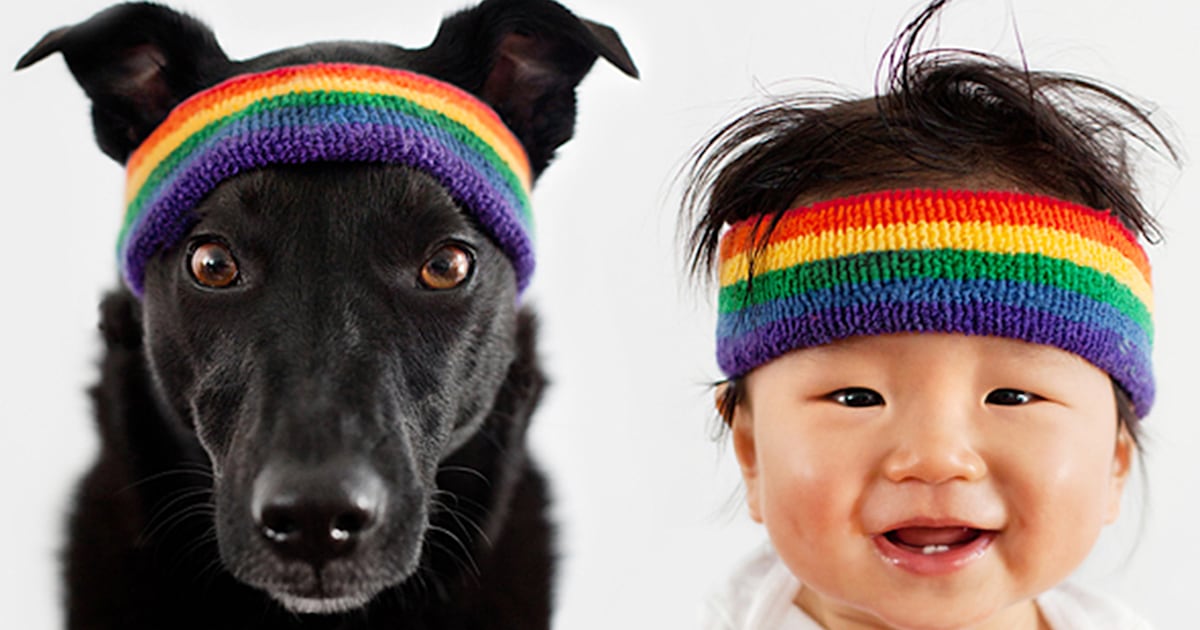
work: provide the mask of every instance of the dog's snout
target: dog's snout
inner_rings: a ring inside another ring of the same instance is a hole
[[[385,486],[381,478],[365,463],[338,461],[315,466],[301,466],[293,464],[268,464],[255,480],[251,502],[251,513],[260,534],[277,554],[286,559],[303,561],[317,567],[349,554],[374,531],[381,521],[387,499]]]

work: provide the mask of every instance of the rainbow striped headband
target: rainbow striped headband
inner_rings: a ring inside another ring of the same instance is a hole
[[[717,340],[718,363],[727,376],[736,377],[793,349],[816,346],[854,336],[910,332],[943,332],[1006,337],[1057,347],[1080,356],[1108,373],[1130,395],[1139,418],[1147,414],[1155,396],[1150,354],[1153,334],[1150,265],[1134,235],[1109,213],[1047,197],[1016,193],[917,190],[875,193],[830,201],[786,211],[772,228],[772,216],[759,215],[731,225],[720,243],[720,288]]]
[[[523,147],[492,109],[475,97],[450,84],[407,71],[367,65],[315,63],[238,76],[196,94],[177,106],[127,161],[126,213],[118,247],[123,276],[134,294],[142,295],[146,263],[159,251],[178,243],[197,220],[192,211],[215,186],[239,173],[273,164],[295,164],[323,161],[395,163],[410,166],[434,176],[500,246],[514,264],[520,290],[526,286],[534,267],[529,200],[532,175]]]

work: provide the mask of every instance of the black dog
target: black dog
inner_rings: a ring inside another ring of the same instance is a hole
[[[227,180],[201,201],[190,236],[151,259],[141,300],[123,288],[108,295],[101,307],[106,352],[94,396],[102,442],[100,458],[79,489],[67,553],[68,624],[71,628],[136,630],[322,628],[546,628],[549,622],[554,560],[544,480],[525,454],[525,432],[544,383],[535,356],[533,316],[518,305],[513,264],[433,178],[406,165],[326,163],[261,168]],[[206,26],[161,6],[142,4],[117,5],[80,24],[51,32],[18,62],[21,69],[59,51],[91,99],[97,141],[104,152],[123,163],[182,99],[234,75],[317,61],[349,62],[412,70],[459,86],[490,104],[525,147],[535,178],[574,131],[575,88],[599,55],[634,77],[637,72],[614,30],[576,17],[550,0],[489,0],[445,20],[432,46],[419,50],[355,42],[313,44],[241,61],[229,61]],[[193,262],[211,244],[237,246],[236,267],[228,260],[217,270],[253,278],[252,289],[213,292],[195,281]],[[431,291],[419,283],[423,273],[458,273],[453,290]]]

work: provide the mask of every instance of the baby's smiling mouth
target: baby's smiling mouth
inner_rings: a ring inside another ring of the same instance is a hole
[[[883,534],[891,543],[902,549],[927,555],[946,552],[953,549],[968,545],[976,540],[987,531],[969,527],[903,527],[887,531]]]
[[[970,524],[957,523],[919,522],[897,526],[872,536],[876,551],[885,562],[909,573],[924,576],[945,576],[956,572],[988,554],[992,544],[1002,531],[974,527]]]

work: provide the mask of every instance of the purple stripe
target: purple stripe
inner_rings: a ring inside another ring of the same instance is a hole
[[[1056,347],[1078,355],[1107,373],[1131,395],[1139,418],[1147,414],[1153,402],[1154,388],[1149,354],[1119,334],[1034,309],[1000,304],[957,304],[888,302],[827,309],[771,322],[756,328],[744,324],[740,335],[718,340],[718,363],[724,373],[731,377],[741,376],[752,369],[794,349],[817,346],[848,337],[910,332],[937,332],[1006,337]]]
[[[533,268],[532,242],[520,222],[519,211],[508,203],[473,166],[436,138],[417,130],[377,124],[336,124],[307,127],[276,128],[256,131],[222,141],[188,162],[144,212],[141,220],[133,229],[124,253],[126,279],[134,295],[142,295],[145,267],[150,258],[161,249],[179,242],[196,221],[191,212],[217,185],[238,173],[273,164],[297,164],[318,161],[372,162],[405,164],[428,173],[448,189],[452,197],[472,213],[513,262],[520,292],[528,284]]]

